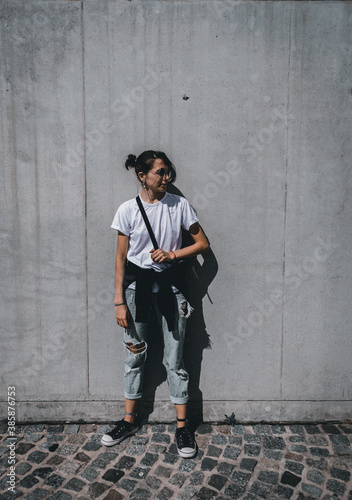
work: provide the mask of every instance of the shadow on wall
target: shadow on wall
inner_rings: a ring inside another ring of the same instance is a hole
[[[211,339],[207,331],[203,311],[203,299],[207,296],[211,300],[208,294],[208,288],[218,272],[218,265],[214,254],[210,248],[206,253],[202,255],[202,264],[198,259],[194,259],[193,265],[187,268],[186,275],[189,298],[194,310],[187,322],[186,335],[184,350],[184,360],[186,369],[189,375],[189,396],[188,411],[189,425],[195,429],[203,420],[203,397],[200,385],[201,366],[203,358],[203,350],[211,348]],[[161,331],[155,313],[151,318],[148,336],[148,355],[146,366],[143,397],[140,403],[141,418],[146,421],[154,409],[155,395],[157,387],[167,380],[167,375],[163,360],[163,340]],[[188,246],[194,242],[188,231],[183,231],[183,246]],[[174,194],[183,195],[174,185],[170,185],[167,190]]]

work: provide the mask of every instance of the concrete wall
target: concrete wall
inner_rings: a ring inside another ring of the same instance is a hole
[[[16,386],[18,420],[107,420],[119,418],[123,403],[123,359],[122,334],[114,321],[113,282],[116,235],[109,227],[118,205],[138,193],[139,187],[133,173],[123,170],[125,155],[149,149],[164,149],[178,169],[177,187],[196,208],[214,252],[199,260],[198,308],[189,325],[186,357],[191,375],[191,394],[194,406],[203,407],[204,420],[220,420],[233,412],[238,420],[300,421],[346,419],[352,415],[351,207],[352,7],[351,2],[301,2],[106,0],[1,0],[1,163],[3,168],[1,250],[1,418],[7,415],[7,386]],[[153,420],[171,420],[174,414],[160,362],[151,369],[152,384],[146,391]],[[207,287],[213,303],[204,295]]]

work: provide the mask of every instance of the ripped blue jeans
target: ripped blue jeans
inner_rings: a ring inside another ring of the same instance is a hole
[[[167,371],[170,395],[171,402],[175,404],[185,404],[188,400],[188,382],[189,378],[184,366],[183,357],[183,352],[187,315],[185,314],[186,298],[180,293],[174,294],[176,319],[175,323],[175,327],[173,331],[168,330],[166,319],[161,314],[157,306],[155,296],[153,300],[159,322],[162,327],[164,343],[164,363]],[[130,323],[131,329],[124,329],[124,343],[126,350],[124,384],[125,399],[138,399],[142,397],[144,372],[147,355],[148,346],[147,342],[148,328],[148,323],[135,322],[135,315],[136,311],[135,302],[135,290],[127,289],[125,293],[127,305],[131,316]]]

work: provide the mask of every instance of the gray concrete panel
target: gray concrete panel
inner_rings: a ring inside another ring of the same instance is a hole
[[[3,193],[1,197],[2,219],[2,237],[1,304],[3,320],[1,330],[2,360],[2,392],[9,385],[17,387],[17,397],[23,399],[30,397],[40,400],[64,394],[70,398],[86,392],[87,353],[86,348],[85,198],[84,187],[84,163],[82,157],[69,160],[68,155],[84,137],[81,18],[81,12],[76,3],[51,2],[17,2],[2,2],[1,42],[3,63],[1,67],[1,128],[3,180]]]
[[[124,1],[2,1],[1,48],[4,60],[1,72],[1,147],[4,172],[2,249],[2,392],[9,385],[18,385],[19,419],[48,420],[60,414],[62,419],[113,420],[123,409],[123,358],[122,331],[116,325],[113,306],[116,235],[109,225],[119,204],[137,195],[140,188],[134,174],[123,169],[126,155],[154,147],[166,151],[178,169],[177,187],[195,207],[219,266],[218,273],[208,288],[213,304],[205,297],[189,322],[190,343],[186,349],[193,349],[191,367],[194,378],[201,362],[199,389],[191,388],[194,399],[203,398],[205,420],[217,421],[234,411],[239,420],[283,421],[349,418],[351,411],[351,315],[350,228],[351,30],[352,8],[350,2]],[[156,389],[154,420],[174,418],[166,381]],[[208,333],[212,343],[211,350],[200,344]],[[204,269],[214,264],[211,254],[204,261]]]

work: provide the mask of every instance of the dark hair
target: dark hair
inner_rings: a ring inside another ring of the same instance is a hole
[[[142,153],[137,158],[134,154],[129,154],[125,163],[125,168],[128,170],[134,168],[138,179],[138,173],[142,172],[146,174],[150,171],[153,166],[155,159],[162,159],[164,163],[168,168],[169,172],[169,183],[173,183],[176,179],[176,171],[174,166],[164,152],[158,151],[149,150]]]

